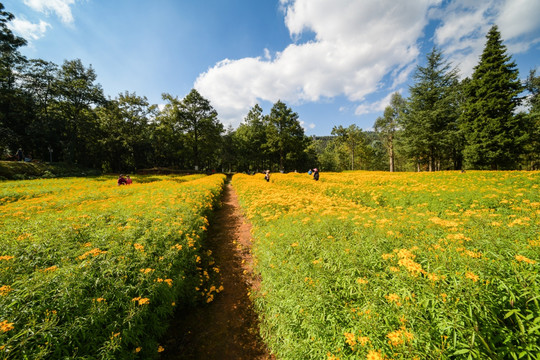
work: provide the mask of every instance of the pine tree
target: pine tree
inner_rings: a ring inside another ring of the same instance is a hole
[[[453,147],[456,143],[458,113],[457,98],[457,89],[458,83],[457,70],[452,68],[444,59],[441,51],[435,48],[427,56],[427,63],[425,67],[418,67],[415,75],[416,83],[411,87],[407,114],[403,118],[403,134],[405,146],[410,157],[414,158],[419,163],[427,164],[429,171],[440,170],[445,161],[451,160],[454,153]]]
[[[515,168],[519,157],[526,134],[523,124],[519,117],[514,115],[514,111],[519,102],[518,95],[522,90],[516,65],[506,53],[506,48],[502,43],[501,36],[497,26],[493,26],[487,35],[487,41],[478,65],[474,69],[473,76],[466,89],[466,100],[461,125],[466,141],[464,152],[464,159],[468,167],[479,169],[506,169]]]
[[[529,94],[526,102],[529,107],[529,113],[527,116],[527,121],[529,129],[529,139],[528,143],[525,147],[526,157],[528,164],[528,168],[533,169],[540,169],[540,76],[536,76],[536,68],[535,70],[531,70],[529,76],[526,81],[526,89],[528,90]]]

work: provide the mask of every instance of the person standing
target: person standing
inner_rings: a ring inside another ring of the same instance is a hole
[[[19,148],[17,151],[16,156],[18,161],[23,161],[24,159],[24,154],[22,148]]]
[[[313,171],[313,179],[316,181],[320,180],[319,179],[319,172],[317,168],[314,168]]]
[[[265,171],[265,176],[264,178],[268,183],[270,179],[270,171],[268,170]]]

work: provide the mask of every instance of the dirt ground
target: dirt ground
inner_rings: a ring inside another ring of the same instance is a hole
[[[226,183],[221,208],[216,211],[215,217],[208,231],[208,247],[212,252],[221,275],[224,289],[212,303],[177,315],[172,324],[163,344],[165,351],[161,353],[161,360],[200,359],[210,360],[214,359],[257,360],[275,359],[269,353],[259,335],[258,320],[248,294],[258,284],[252,273],[252,259],[250,254],[251,242],[250,225],[246,223],[239,208],[237,196],[231,185]]]

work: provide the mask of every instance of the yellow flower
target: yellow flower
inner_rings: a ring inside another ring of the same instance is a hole
[[[137,297],[132,299],[133,302],[138,302],[138,305],[142,306],[143,305],[151,303],[149,302],[151,301],[147,298]]]
[[[10,323],[6,321],[8,320],[3,320],[5,321],[0,322],[0,331],[3,332],[7,332],[13,329],[14,328],[13,323]]]
[[[392,293],[388,295],[385,295],[385,298],[390,302],[395,302],[399,301],[399,295]]]
[[[8,285],[2,285],[4,286],[0,286],[0,296],[5,296],[13,289]]]
[[[517,261],[524,262],[531,264],[535,264],[537,262],[535,261],[530,259],[524,256],[520,255],[516,255],[515,258]]]
[[[391,332],[385,336],[389,339],[389,343],[394,346],[396,346],[401,344],[404,342],[401,336],[401,330],[398,330]]]
[[[13,256],[5,255],[1,256],[0,255],[0,260],[10,260],[14,258]]]
[[[399,330],[393,331],[385,336],[389,339],[389,343],[394,346],[397,346],[403,344],[403,343],[412,341],[413,337],[414,337],[413,334],[407,331],[404,326]]]
[[[355,344],[356,345],[355,335],[353,333],[349,333],[345,332],[344,335],[346,339],[346,343],[350,345],[352,348]]]
[[[474,282],[477,282],[479,280],[479,276],[469,271],[465,275],[466,278],[470,279]]]
[[[380,351],[370,350],[367,355],[367,360],[384,360],[384,357],[382,356]]]
[[[134,243],[133,246],[134,246],[136,250],[138,250],[142,252],[144,252],[144,246],[140,244],[136,243]]]
[[[368,280],[362,278],[358,278],[357,281],[358,284],[367,284],[368,282]]]
[[[417,276],[421,273],[425,273],[425,272],[420,264],[415,262],[409,258],[403,258],[398,261],[398,264],[406,268],[413,276]]]
[[[95,248],[89,251],[88,251],[82,255],[81,255],[77,258],[80,260],[82,260],[91,255],[95,257],[101,254],[104,254],[108,252],[106,251],[100,250],[99,248]]]
[[[157,349],[158,353],[164,352],[163,351],[165,350],[164,347],[163,348],[160,344],[158,347],[158,351]]]
[[[357,339],[359,343],[363,346],[364,346],[370,341],[369,337],[363,336],[359,336],[358,339]]]

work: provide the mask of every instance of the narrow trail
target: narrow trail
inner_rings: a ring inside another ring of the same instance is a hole
[[[216,211],[214,219],[208,230],[207,246],[212,251],[216,264],[219,268],[224,289],[212,303],[178,314],[172,322],[163,344],[165,350],[161,355],[160,360],[210,360],[215,359],[225,360],[229,359],[242,360],[264,360],[275,359],[268,352],[259,334],[258,319],[248,295],[249,290],[258,285],[252,276],[251,240],[250,225],[245,222],[239,207],[236,192],[227,181],[224,190],[221,208]]]

